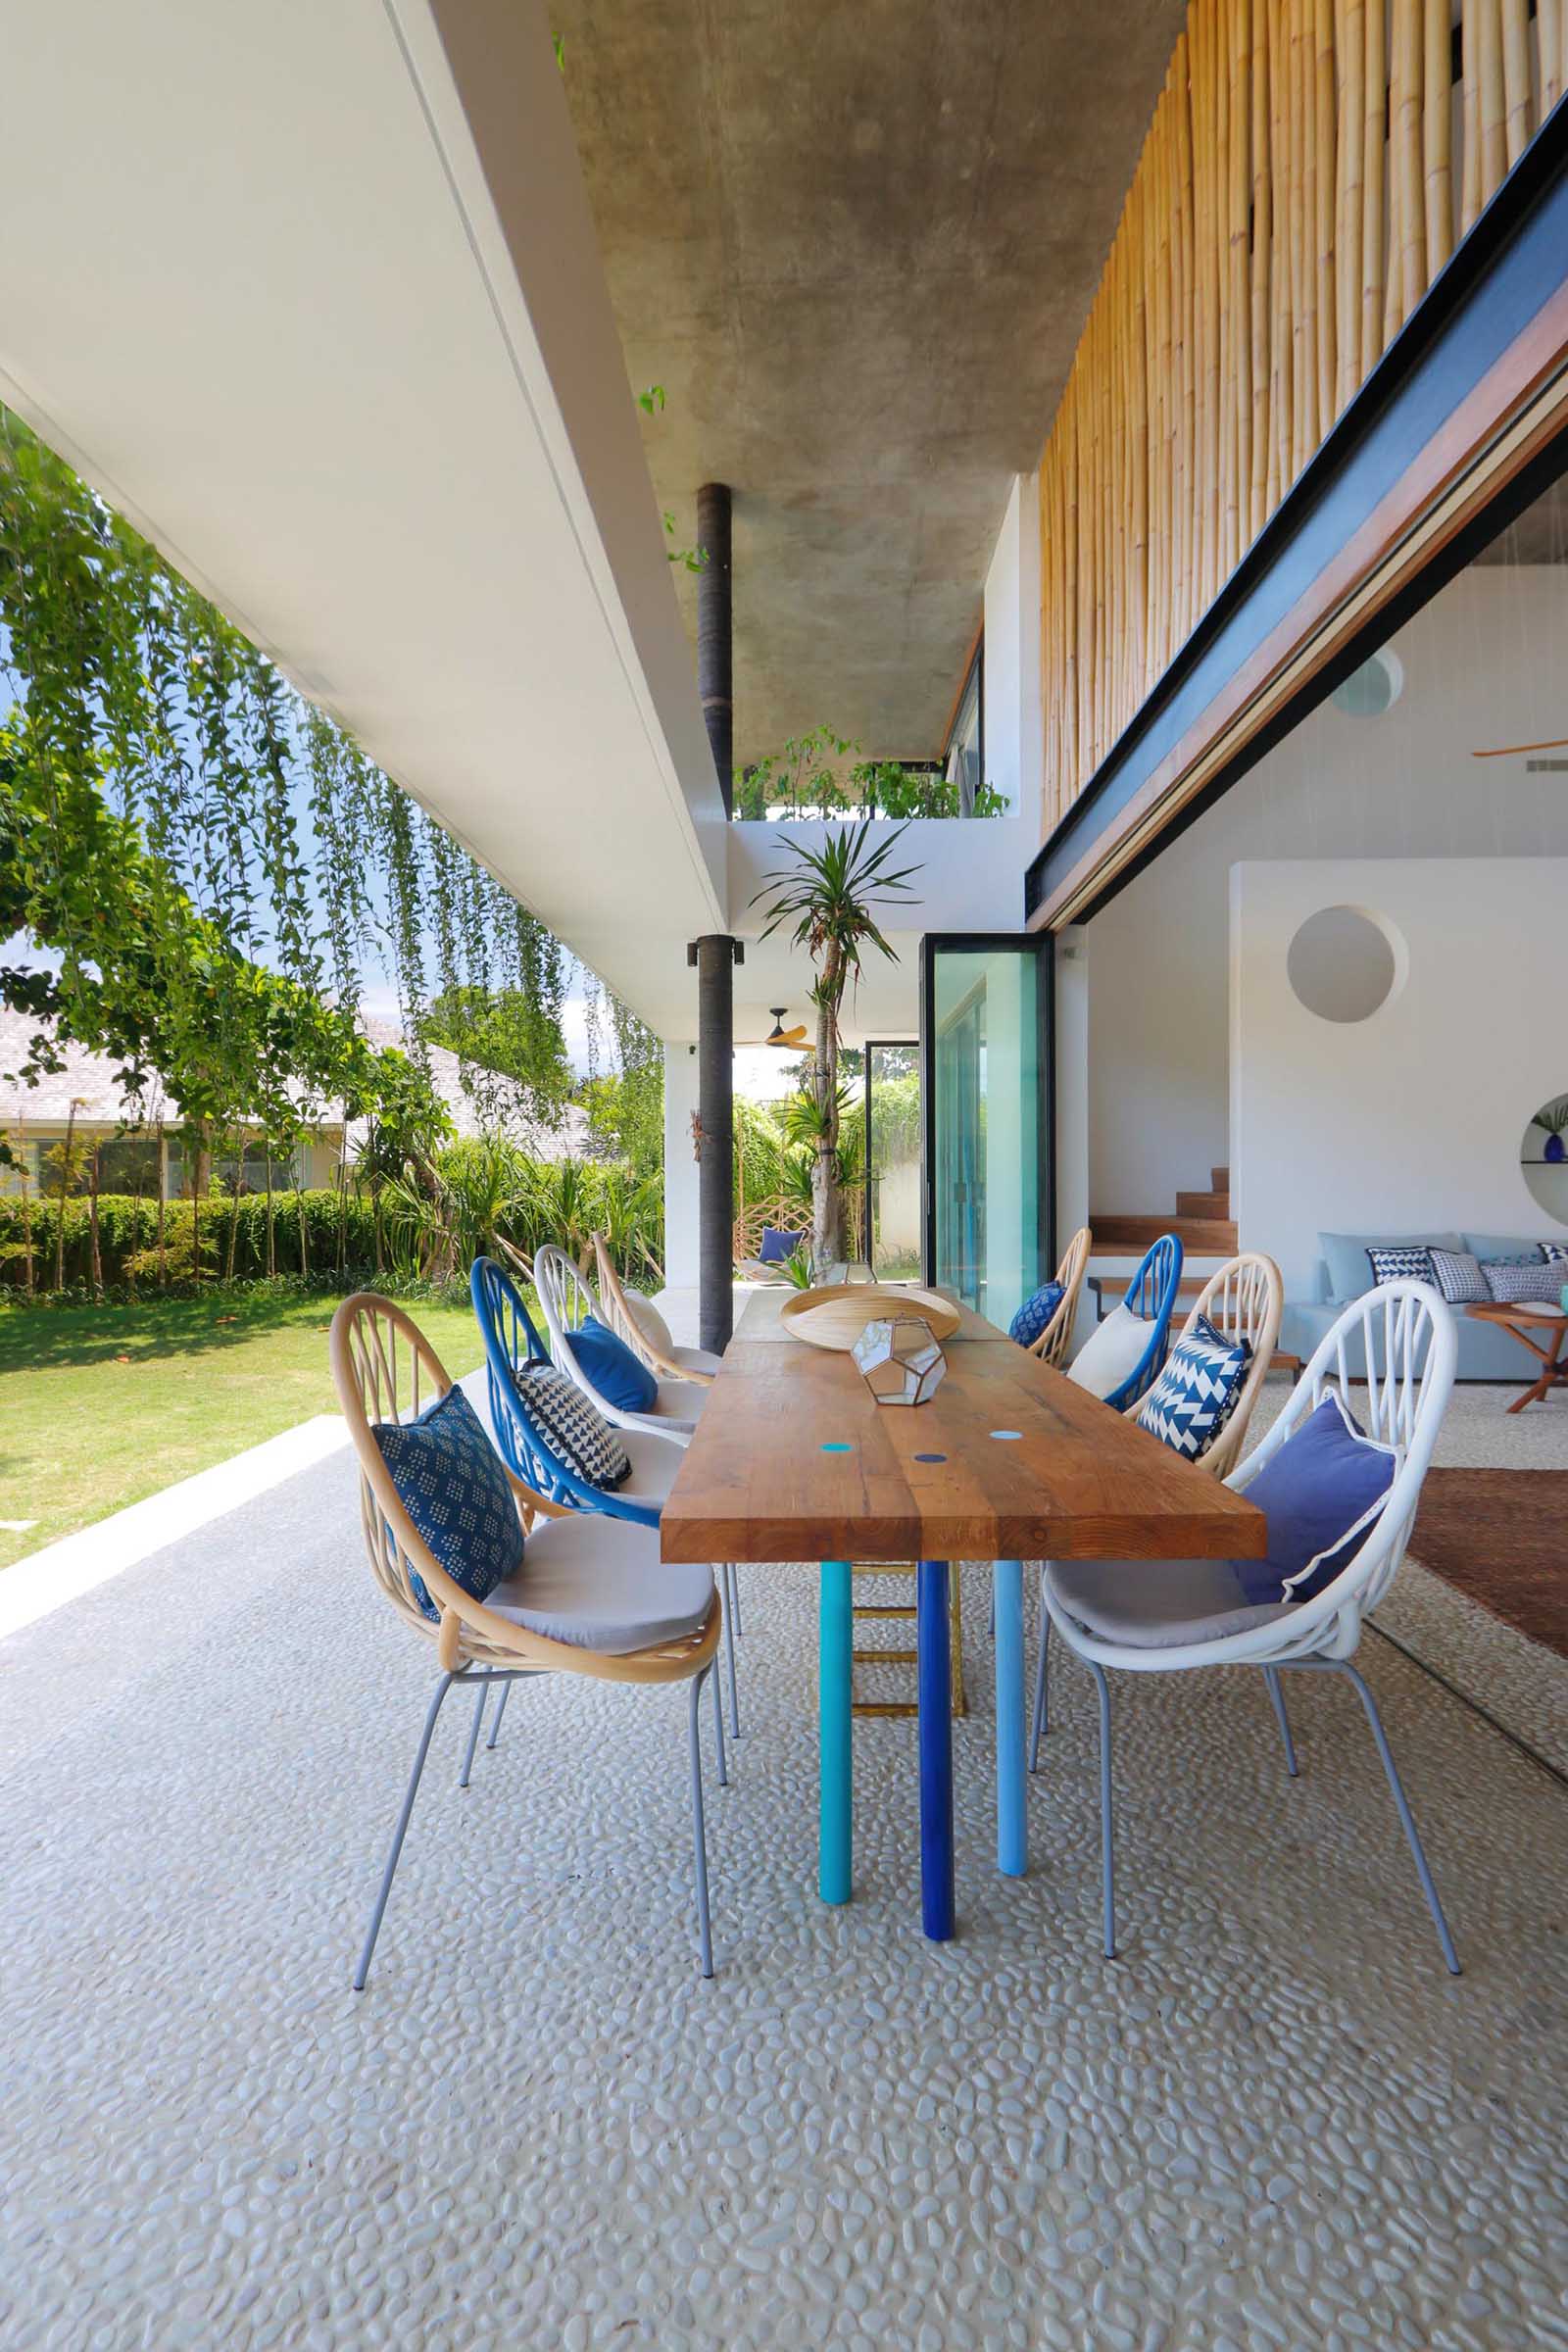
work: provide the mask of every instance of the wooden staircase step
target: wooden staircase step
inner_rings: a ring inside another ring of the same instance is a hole
[[[1228,1194],[1230,1187],[1230,1171],[1228,1166],[1211,1167],[1211,1186],[1217,1191],[1222,1191]]]
[[[1183,1245],[1184,1250],[1223,1256],[1233,1254],[1238,1247],[1237,1225],[1231,1220],[1178,1216],[1128,1216],[1092,1213],[1090,1222],[1097,1253],[1121,1249],[1145,1250],[1165,1232],[1174,1233]]]
[[[1229,1190],[1214,1189],[1209,1191],[1178,1191],[1176,1195],[1177,1215],[1184,1218],[1208,1219],[1228,1221],[1230,1213]]]

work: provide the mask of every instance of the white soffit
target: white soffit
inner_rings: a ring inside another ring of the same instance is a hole
[[[0,393],[655,1026],[677,1035],[692,1022],[685,940],[724,925],[726,827],[544,11],[532,0],[167,0],[145,9],[107,0],[0,0],[5,77],[7,229],[0,247]]]

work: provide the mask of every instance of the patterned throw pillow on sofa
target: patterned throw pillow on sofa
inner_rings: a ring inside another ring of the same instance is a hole
[[[1434,1248],[1430,1252],[1432,1275],[1444,1299],[1450,1304],[1486,1303],[1491,1298],[1480,1260],[1472,1254]]]
[[[1542,1256],[1532,1259],[1485,1261],[1483,1268],[1491,1298],[1500,1303],[1520,1303],[1531,1301],[1552,1302],[1553,1281],[1552,1270]]]
[[[375,1423],[372,1432],[403,1505],[431,1553],[464,1592],[480,1602],[521,1566],[524,1546],[520,1521],[503,1467],[479,1419],[461,1389],[454,1387],[411,1423]],[[412,1576],[413,1594],[422,1614],[435,1621],[441,1614],[420,1577]]]
[[[1434,1281],[1433,1251],[1425,1247],[1374,1247],[1366,1250],[1374,1286],[1379,1286],[1400,1280],[1411,1279],[1429,1283]]]
[[[1230,1341],[1203,1316],[1199,1316],[1192,1331],[1176,1343],[1166,1363],[1136,1413],[1139,1424],[1186,1458],[1196,1460],[1208,1450],[1225,1428],[1239,1397],[1253,1350],[1245,1336]]]

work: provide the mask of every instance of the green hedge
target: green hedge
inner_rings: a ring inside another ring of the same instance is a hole
[[[350,1194],[345,1205],[337,1192],[323,1189],[272,1195],[273,1263],[278,1274],[327,1274],[341,1263],[356,1270],[373,1266],[376,1259],[372,1204]],[[159,1284],[157,1200],[103,1194],[98,1202],[100,1254],[105,1285],[121,1287],[132,1278],[147,1289]],[[238,1200],[233,1270],[236,1280],[253,1280],[269,1273],[266,1195],[245,1195]],[[89,1201],[74,1197],[65,1203],[64,1282],[68,1288],[88,1286],[92,1280]],[[219,1195],[201,1202],[200,1228],[204,1275],[220,1276],[227,1273],[230,1224],[237,1203]],[[29,1204],[34,1287],[41,1292],[53,1288],[59,1200],[34,1197]],[[168,1202],[165,1211],[165,1269],[171,1281],[189,1282],[192,1269],[194,1214],[192,1201]],[[15,1291],[25,1286],[23,1204],[18,1197],[0,1198],[0,1285]],[[305,1261],[302,1265],[301,1217],[303,1213]]]

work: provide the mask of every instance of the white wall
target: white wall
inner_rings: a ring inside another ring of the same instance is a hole
[[[1568,916],[1568,857],[1243,862],[1232,876],[1232,1076],[1233,1178],[1242,1247],[1265,1249],[1282,1263],[1288,1296],[1309,1297],[1319,1230],[1391,1232],[1447,1229],[1540,1236],[1551,1223],[1532,1197],[1519,1162],[1521,1140],[1536,1107],[1568,1088],[1568,1024],[1564,1024],[1561,956]],[[1354,905],[1391,925],[1403,976],[1382,1007],[1363,1022],[1327,1022],[1302,1007],[1287,979],[1287,949],[1298,927],[1319,907]]]
[[[1568,568],[1479,566],[1466,571],[1392,641],[1406,672],[1402,697],[1383,718],[1361,721],[1325,705],[1171,847],[1089,926],[1092,1206],[1106,1213],[1168,1210],[1175,1189],[1206,1187],[1210,1165],[1234,1161],[1227,1121],[1228,873],[1238,859],[1343,857],[1476,857],[1568,853],[1568,776],[1527,775],[1523,760],[1475,761],[1473,749],[1568,736]]]
[[[1043,760],[1040,644],[1040,537],[1038,519],[1038,476],[1015,476],[986,580],[984,596],[984,672],[983,718],[985,782],[1007,797],[1011,808],[1038,828]]]
[[[698,1108],[698,1057],[694,1048],[681,1042],[664,1046],[664,1149],[665,1284],[672,1289],[698,1289],[700,1276],[699,1242],[699,1168],[693,1154],[691,1118]]]

